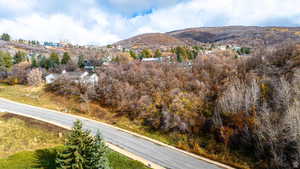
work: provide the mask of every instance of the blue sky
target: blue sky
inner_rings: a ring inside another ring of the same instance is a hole
[[[44,41],[54,41],[67,40],[73,43],[84,44],[96,44],[103,45],[115,42],[119,40],[143,33],[158,32],[164,32],[191,27],[212,26],[245,25],[270,26],[300,26],[300,0],[0,0],[0,33],[5,32],[11,34],[14,38],[33,39]]]

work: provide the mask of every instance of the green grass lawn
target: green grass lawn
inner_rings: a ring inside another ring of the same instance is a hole
[[[62,144],[68,131],[52,125],[48,124],[35,120],[14,115],[7,113],[0,113],[0,169],[55,169],[55,158],[57,151],[63,148]],[[108,157],[110,164],[113,169],[148,169],[146,166],[139,162],[131,159],[117,152],[110,150],[108,152]],[[54,148],[48,148],[50,147],[56,147]]]
[[[3,169],[55,169],[55,159],[57,151],[63,148],[64,147],[54,147],[56,148],[42,149],[34,151],[25,151],[17,153],[4,159],[0,159],[0,168]],[[114,169],[149,169],[141,163],[137,161],[130,159],[125,156],[113,151],[109,150],[108,154],[108,158],[110,162],[110,166]]]

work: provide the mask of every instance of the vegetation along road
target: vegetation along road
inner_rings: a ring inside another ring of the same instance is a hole
[[[170,147],[161,145],[148,140],[123,131],[113,127],[91,120],[72,115],[50,110],[40,108],[18,103],[6,100],[0,98],[0,108],[2,111],[6,111],[17,114],[34,118],[58,125],[68,127],[72,127],[73,123],[76,119],[82,120],[85,128],[91,130],[94,134],[99,129],[107,142],[112,144],[126,151],[142,158],[153,163],[165,168],[176,169],[208,169],[231,168],[224,165],[218,163],[210,162],[205,160],[201,160],[197,158]]]

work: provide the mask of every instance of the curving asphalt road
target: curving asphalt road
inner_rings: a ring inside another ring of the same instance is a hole
[[[95,121],[80,117],[46,109],[31,106],[14,102],[9,101],[5,99],[0,99],[0,108],[2,111],[6,111],[22,115],[24,116],[35,117],[40,120],[42,120],[64,126],[72,127],[74,121],[78,119],[82,121],[85,129],[89,129],[94,133],[99,129],[104,138],[107,142],[119,147],[135,155],[143,158],[149,161],[168,169],[220,169],[221,167],[196,158],[180,151],[175,149],[157,144],[145,139],[120,130],[116,128]]]

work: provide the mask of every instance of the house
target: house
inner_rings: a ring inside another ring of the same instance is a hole
[[[44,44],[43,45],[47,47],[62,47],[61,44],[52,42],[44,42]]]
[[[69,79],[67,80],[73,82],[77,83],[80,83],[85,77],[86,76],[90,73],[87,72],[67,72],[61,75],[66,78],[67,79]]]
[[[120,51],[124,50],[122,49],[124,48],[120,45],[117,45],[116,48]]]
[[[223,51],[225,51],[227,48],[227,46],[222,45],[217,47],[219,48],[219,49]]]
[[[210,54],[214,52],[210,50],[206,50],[205,49],[204,54]]]
[[[76,83],[82,83],[91,85],[95,85],[98,82],[99,78],[97,74],[95,73],[91,74],[86,71],[87,72],[67,72],[64,70],[61,74],[57,74],[53,73],[50,74],[45,77],[46,84],[50,84],[52,83],[56,80],[61,77],[65,77],[70,81],[72,81]]]
[[[75,83],[79,83],[83,84],[92,85],[94,86],[97,82],[98,83],[99,78],[97,74],[96,73],[92,73],[92,74],[86,71],[87,72],[68,72],[65,74],[63,75],[65,76],[69,79],[68,80],[74,81]]]
[[[89,79],[89,82],[92,83],[98,83],[99,79],[98,75],[95,73],[91,75]]]
[[[112,60],[113,62],[113,57],[111,56],[107,56],[101,59],[102,65],[107,65],[111,64]]]
[[[57,79],[59,79],[57,78],[61,75],[59,74],[52,73],[48,75],[45,77],[45,80],[46,84],[51,84],[52,83]]]
[[[84,67],[85,71],[90,72],[94,72],[95,70],[95,65],[91,62],[93,61],[87,60],[85,60],[84,63]]]
[[[98,83],[99,79],[98,75],[96,73],[92,73],[94,74],[83,76],[83,77],[81,81],[82,83],[94,86]]]
[[[233,46],[232,49],[237,51],[241,49],[241,47],[237,46]]]
[[[27,53],[26,59],[27,57],[30,61],[33,57],[37,57],[39,55],[35,53],[30,53],[28,55]]]
[[[158,62],[162,61],[162,60],[161,56],[160,58],[142,58],[142,60],[140,61],[145,62]]]

